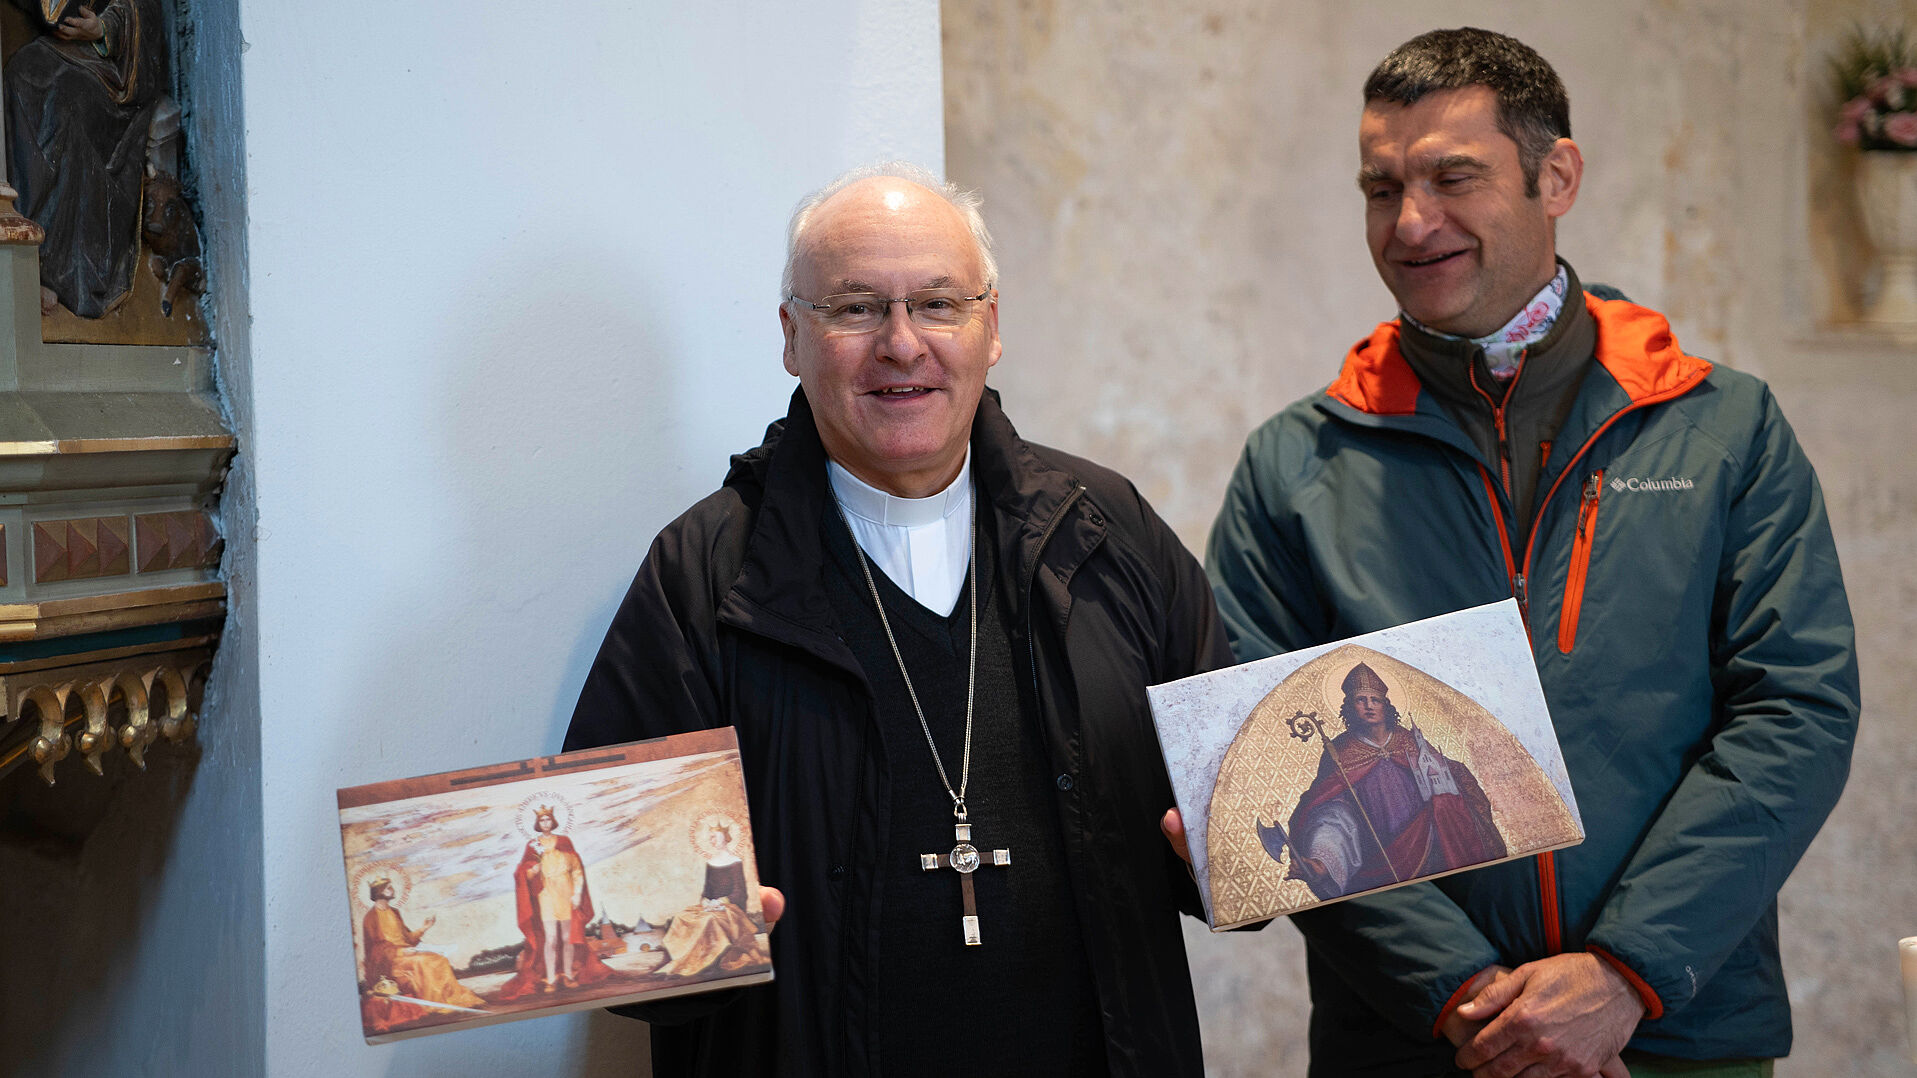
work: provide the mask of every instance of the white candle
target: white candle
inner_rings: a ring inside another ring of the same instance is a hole
[[[1917,935],[1899,940],[1903,989],[1906,1007],[1907,1033],[1907,1055],[1913,1062],[1917,1062]]]

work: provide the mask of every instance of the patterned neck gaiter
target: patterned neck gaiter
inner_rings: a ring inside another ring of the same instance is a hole
[[[1487,367],[1496,379],[1505,383],[1516,375],[1528,347],[1542,339],[1549,333],[1562,309],[1568,287],[1568,276],[1565,267],[1560,265],[1554,278],[1502,328],[1493,334],[1470,339],[1484,350]],[[1460,340],[1464,338],[1434,330],[1401,311],[1401,317],[1427,334],[1443,339]]]

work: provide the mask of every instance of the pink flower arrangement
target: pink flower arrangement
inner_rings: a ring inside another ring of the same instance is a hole
[[[1858,27],[1832,64],[1839,100],[1834,136],[1841,142],[1864,150],[1917,152],[1917,47],[1901,28],[1872,35]]]

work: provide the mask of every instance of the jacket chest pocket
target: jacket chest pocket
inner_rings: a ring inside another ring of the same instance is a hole
[[[1706,624],[1722,549],[1722,486],[1718,469],[1618,458],[1590,468],[1579,478],[1576,501],[1539,545],[1545,563],[1563,567],[1557,589],[1556,651],[1564,656],[1589,651],[1593,632],[1606,639],[1691,641]],[[1533,580],[1534,613],[1546,582]]]
[[[1581,495],[1564,594],[1561,606],[1557,641],[1559,650],[1567,655],[1574,649],[1597,528],[1597,522],[1602,498],[1605,470],[1600,468],[1587,477]]]

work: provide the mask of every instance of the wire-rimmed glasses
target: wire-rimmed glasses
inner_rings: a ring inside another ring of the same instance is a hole
[[[992,293],[988,287],[976,295],[969,295],[957,288],[931,288],[915,290],[899,297],[887,297],[868,292],[831,295],[814,302],[790,294],[787,300],[815,312],[828,333],[861,334],[878,330],[888,318],[891,304],[904,304],[909,321],[921,329],[946,330],[959,328],[970,321],[981,303]]]

